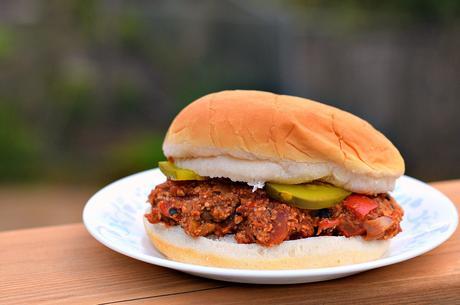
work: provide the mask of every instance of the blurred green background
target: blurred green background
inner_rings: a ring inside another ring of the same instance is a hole
[[[211,92],[226,89],[256,89],[311,98],[348,110],[366,119],[388,136],[400,149],[407,162],[407,174],[426,180],[460,178],[460,0],[327,1],[116,1],[76,0],[59,1],[31,0],[1,0],[0,5],[0,184],[52,183],[100,186],[128,174],[154,167],[162,158],[161,145],[166,129],[176,113],[194,99]]]

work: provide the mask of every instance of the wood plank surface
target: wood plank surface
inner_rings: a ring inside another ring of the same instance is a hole
[[[458,229],[451,239],[431,252],[406,262],[369,271],[342,279],[316,283],[280,286],[235,284],[203,279],[138,261],[114,252],[100,244],[87,233],[82,224],[60,226],[11,231],[0,233],[0,304],[265,304],[424,304],[460,304],[460,234]],[[456,180],[431,184],[449,196],[460,208],[460,180]]]
[[[222,286],[222,282],[200,279],[167,269],[138,261],[117,253],[103,246],[90,236],[82,224],[68,225],[6,232],[0,234],[0,304],[90,304],[111,302],[148,296],[164,295]]]

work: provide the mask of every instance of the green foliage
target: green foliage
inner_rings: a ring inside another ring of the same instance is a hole
[[[307,0],[297,0],[293,2],[298,6],[301,6],[304,11],[307,12],[312,9],[322,9],[336,14],[338,18],[346,22],[360,22],[365,19],[368,23],[373,21],[380,19],[375,17],[384,17],[389,18],[396,23],[407,22],[427,22],[448,23],[460,17],[460,1],[456,0],[388,0],[384,1],[364,0],[331,0],[327,1]]]
[[[92,83],[87,80],[81,79],[67,80],[58,80],[55,84],[55,91],[56,103],[68,108],[63,111],[79,112],[83,111],[86,107],[85,107],[92,98],[94,90]]]
[[[55,82],[51,92],[55,110],[57,115],[59,116],[59,120],[55,120],[55,128],[59,128],[55,143],[62,152],[71,150],[77,148],[72,145],[76,136],[78,136],[80,130],[91,118],[92,109],[95,99],[95,90],[93,82],[85,78],[61,78]]]
[[[13,32],[9,29],[5,27],[0,26],[0,60],[5,59],[11,55],[13,51]]]
[[[104,179],[108,179],[107,181],[118,178],[140,171],[157,167],[157,163],[162,160],[165,160],[162,150],[163,135],[155,133],[144,133],[142,134],[134,134],[125,139],[121,139],[107,152],[105,170],[103,171]]]
[[[142,17],[135,9],[130,9],[123,13],[119,20],[119,27],[118,29],[122,46],[127,49],[131,51],[139,51],[143,46],[143,42],[146,40],[144,19]]]
[[[98,17],[96,7],[97,9],[97,1],[93,0],[75,0],[70,4],[72,5],[71,10],[74,19],[81,29],[90,35],[96,23]]]
[[[4,102],[0,101],[0,181],[6,181],[27,180],[37,177],[40,166],[40,156],[42,147],[32,129],[20,118],[18,113],[15,109]]]
[[[119,81],[115,87],[114,90],[115,97],[114,102],[114,106],[117,110],[117,116],[122,117],[128,117],[134,115],[138,112],[143,100],[142,91],[137,85],[137,84],[130,80],[125,79]]]

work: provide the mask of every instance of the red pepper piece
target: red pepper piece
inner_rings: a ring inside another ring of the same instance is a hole
[[[318,234],[328,229],[332,229],[339,225],[340,224],[340,220],[338,219],[331,219],[325,218],[321,220],[320,220],[318,224]]]
[[[362,219],[373,210],[378,207],[378,205],[376,201],[366,196],[362,195],[359,195],[353,194],[349,196],[344,200],[343,205],[349,210],[355,214],[358,218]]]

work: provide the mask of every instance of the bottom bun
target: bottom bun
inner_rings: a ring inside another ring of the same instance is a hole
[[[222,238],[199,237],[195,238],[188,236],[180,226],[166,227],[163,223],[151,224],[144,216],[144,225],[150,239],[156,248],[168,258],[176,261],[207,266],[246,269],[292,269],[328,267],[360,263],[377,259],[383,256],[389,247],[389,241],[366,241],[359,237],[352,238],[329,236],[313,237],[295,240],[285,241],[278,246],[266,247],[256,244],[237,244],[232,235],[227,235]]]

